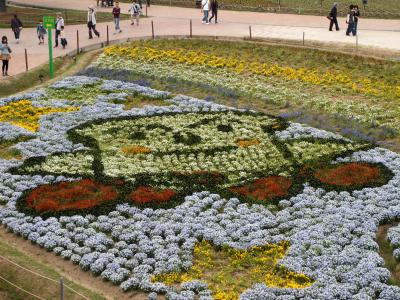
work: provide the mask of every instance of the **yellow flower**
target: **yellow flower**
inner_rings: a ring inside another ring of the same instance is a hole
[[[0,122],[7,122],[12,124],[26,129],[30,131],[35,132],[39,129],[39,121],[41,116],[43,115],[60,112],[70,112],[80,110],[76,107],[67,107],[63,108],[51,107],[34,107],[29,100],[22,100],[17,102],[12,102],[5,106],[0,107]]]

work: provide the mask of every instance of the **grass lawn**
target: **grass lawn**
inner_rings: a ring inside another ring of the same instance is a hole
[[[220,8],[224,9],[258,11],[266,11],[301,14],[323,15],[327,15],[335,1],[339,3],[338,10],[341,15],[346,15],[348,6],[352,3],[359,5],[362,15],[366,17],[385,18],[400,18],[400,6],[398,0],[369,0],[365,9],[362,0],[347,1],[343,0],[336,1],[320,0],[219,0]],[[175,6],[195,7],[195,0],[172,0],[171,3]],[[170,0],[152,0],[151,3],[157,4],[170,5]],[[121,2],[128,2],[128,0],[124,0]]]
[[[62,10],[55,8],[36,8],[21,6],[12,6],[8,5],[6,13],[0,13],[0,28],[10,28],[10,21],[15,13],[20,18],[25,28],[26,27],[35,27],[38,21],[38,20],[42,20],[45,15],[55,16],[57,12],[61,12],[65,21],[66,25],[83,24],[87,23],[87,11],[71,10]],[[111,10],[110,13],[104,12],[97,12],[97,22],[103,22],[112,21]],[[121,16],[122,19],[129,19],[129,15],[123,14]]]
[[[46,64],[39,66],[28,71],[0,81],[0,97],[4,97],[24,91],[28,89],[36,88],[44,84],[49,84],[49,66],[46,62]],[[93,51],[86,53],[80,53],[77,57],[73,58],[67,56],[63,57],[54,58],[55,80],[59,80],[63,77],[72,75],[92,62],[98,55],[100,51]]]
[[[46,299],[58,299],[60,290],[59,284],[40,277],[33,274],[18,267],[6,260],[0,258],[0,266],[1,272],[0,276],[25,290],[42,297]],[[32,257],[27,255],[11,245],[1,240],[0,243],[0,255],[26,268],[42,275],[58,281],[61,275],[50,266],[39,262]],[[34,299],[34,298],[19,290],[0,278],[0,299],[7,300],[19,300]],[[64,279],[64,283],[75,290],[89,298],[95,300],[105,300],[105,297],[97,293],[91,291],[78,284],[67,279]],[[65,299],[77,300],[83,298],[64,287],[64,295]]]

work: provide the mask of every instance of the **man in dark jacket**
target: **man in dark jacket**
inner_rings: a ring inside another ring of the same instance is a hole
[[[23,26],[21,21],[20,20],[17,16],[18,15],[14,15],[14,17],[11,21],[11,28],[14,33],[14,35],[17,43],[18,45],[20,37],[20,33],[21,31]]]
[[[329,14],[330,21],[330,25],[329,29],[331,32],[334,24],[335,24],[336,30],[337,31],[339,31],[339,28],[337,18],[337,5],[339,5],[335,2]]]
[[[212,0],[211,3],[211,9],[212,15],[209,19],[209,23],[211,23],[211,21],[215,16],[215,24],[219,23],[217,21],[218,8],[219,6],[217,0]]]

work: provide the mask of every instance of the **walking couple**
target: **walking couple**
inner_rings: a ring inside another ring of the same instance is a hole
[[[347,15],[346,24],[347,22],[348,26],[346,33],[347,37],[348,35],[349,37],[351,32],[353,36],[357,36],[358,20],[359,16],[360,18],[360,13],[358,5],[350,5],[349,9],[349,13]]]
[[[201,5],[201,9],[203,13],[204,16],[202,20],[202,23],[210,24],[212,19],[215,18],[215,22],[216,24],[218,23],[217,19],[218,9],[218,4],[217,0],[202,0]],[[210,18],[209,17],[209,12],[210,8],[212,14]]]
[[[351,32],[353,36],[357,35],[358,19],[360,17],[360,13],[358,5],[350,5],[349,9],[349,13],[347,14],[346,23],[348,26],[346,31],[346,35],[349,36]],[[333,28],[333,25],[335,25],[336,31],[339,31],[339,27],[337,17],[338,13],[338,9],[337,8],[338,4],[339,3],[335,2],[328,16],[326,17],[330,20],[330,24],[329,29],[331,32]]]

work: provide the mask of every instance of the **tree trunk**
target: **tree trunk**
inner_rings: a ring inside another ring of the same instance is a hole
[[[5,12],[6,10],[6,0],[0,0],[0,12]]]

